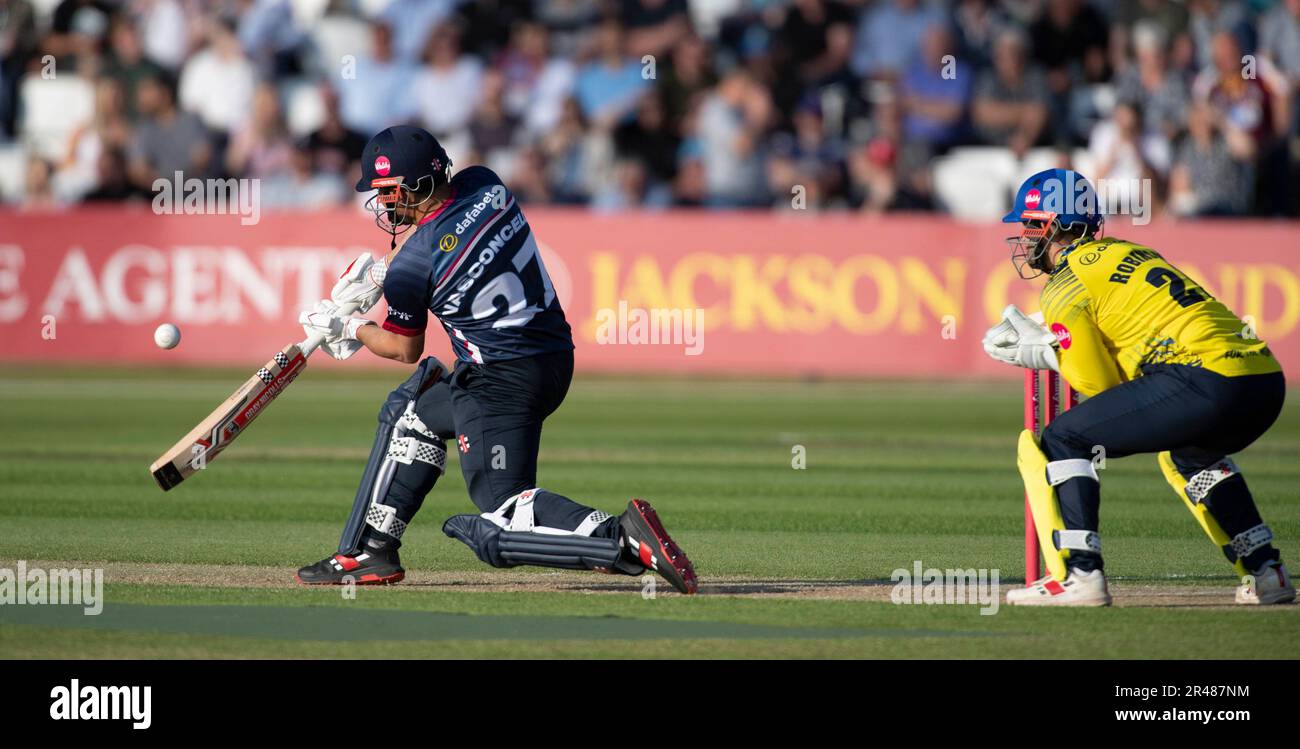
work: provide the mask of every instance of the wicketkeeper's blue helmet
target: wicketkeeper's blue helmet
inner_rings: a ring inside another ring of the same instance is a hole
[[[1019,187],[1012,210],[1003,218],[1003,223],[1019,223],[1023,226],[1021,235],[1007,238],[1007,243],[1011,247],[1013,263],[1022,277],[1029,278],[1052,271],[1049,247],[1062,233],[1079,238],[1091,238],[1101,233],[1104,222],[1095,190],[1084,176],[1072,170],[1058,168],[1042,171],[1031,176]],[[1025,268],[1037,271],[1026,276]]]

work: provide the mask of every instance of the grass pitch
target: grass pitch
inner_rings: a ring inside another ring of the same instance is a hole
[[[403,541],[408,582],[387,588],[309,589],[293,585],[293,570],[332,551],[372,440],[377,407],[405,372],[308,371],[211,467],[165,495],[153,484],[146,467],[246,378],[246,371],[36,369],[7,367],[0,377],[0,566],[103,567],[107,602],[98,617],[67,606],[0,606],[0,657],[217,658],[258,657],[1125,657],[1129,658],[1292,657],[1300,607],[1233,608],[1233,572],[1160,477],[1153,455],[1110,461],[1103,473],[1102,532],[1117,605],[1108,610],[999,609],[983,616],[978,605],[894,605],[892,571],[914,567],[999,569],[1003,588],[1021,582],[1022,494],[1013,453],[1022,411],[1020,383],[856,383],[579,379],[544,433],[539,484],[608,511],[619,513],[631,495],[650,499],[700,572],[702,594],[690,599],[634,578],[528,569],[492,570],[439,530],[445,516],[473,510],[454,464],[434,489]],[[1300,557],[1300,402],[1293,398],[1277,426],[1239,460],[1287,559]]]

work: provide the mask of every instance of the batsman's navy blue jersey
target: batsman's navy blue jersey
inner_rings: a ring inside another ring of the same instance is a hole
[[[541,258],[535,238],[516,200],[493,171],[476,165],[457,173],[450,181],[451,197],[439,210],[424,219],[391,262],[383,286],[389,312],[383,328],[406,336],[424,332],[430,311],[445,326],[458,359],[478,363],[515,359],[573,348],[571,332]]]

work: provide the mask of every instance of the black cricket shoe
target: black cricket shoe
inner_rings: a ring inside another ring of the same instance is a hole
[[[300,568],[296,575],[296,582],[305,585],[341,585],[350,583],[358,585],[382,585],[396,583],[404,579],[405,570],[401,567],[397,550],[401,543],[395,539],[368,537],[363,543],[360,551],[354,555],[335,554],[311,565]]]
[[[684,553],[669,536],[651,505],[644,500],[633,499],[621,517],[620,524],[626,545],[625,552],[646,568],[655,571],[666,579],[677,591],[689,595],[698,592],[698,583],[692,564]]]

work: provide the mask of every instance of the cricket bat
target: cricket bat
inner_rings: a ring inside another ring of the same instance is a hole
[[[161,455],[150,467],[151,474],[163,491],[168,491],[206,466],[245,430],[260,413],[291,384],[306,367],[308,358],[323,342],[323,335],[313,334],[301,342],[288,345],[274,356],[215,410],[170,449]],[[342,305],[338,311],[341,316],[351,316],[360,306],[356,304]]]

